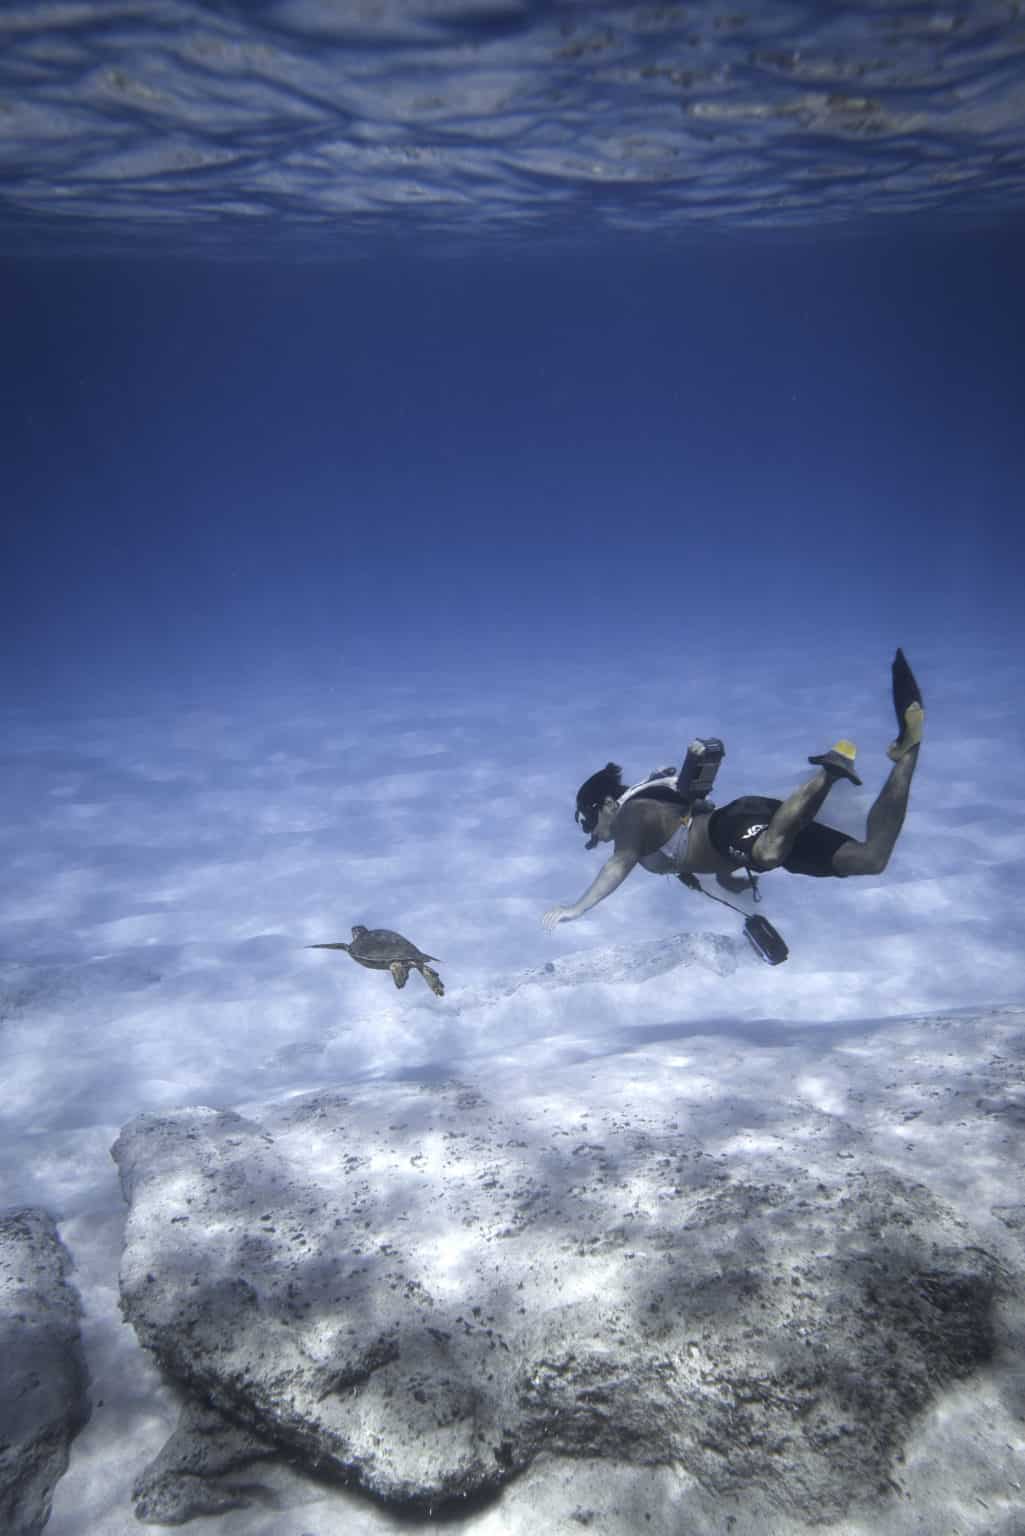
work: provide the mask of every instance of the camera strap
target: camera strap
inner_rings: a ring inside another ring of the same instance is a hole
[[[768,964],[777,965],[785,961],[789,953],[788,947],[780,934],[768,920],[760,915],[749,915],[733,903],[705,889],[694,875],[681,874],[676,877],[690,889],[698,891],[710,899],[726,906],[743,917],[745,934],[757,954]],[[747,872],[755,895],[754,900],[760,900],[757,890],[757,879],[749,868]]]

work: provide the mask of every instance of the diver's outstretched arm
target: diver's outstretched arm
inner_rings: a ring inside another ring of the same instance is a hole
[[[622,850],[613,854],[607,861],[589,888],[577,902],[569,906],[556,906],[545,913],[542,920],[546,929],[550,931],[561,923],[577,919],[592,908],[619,887],[638,862],[636,855],[626,850]]]

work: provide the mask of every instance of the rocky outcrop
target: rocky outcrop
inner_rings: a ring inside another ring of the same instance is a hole
[[[921,1186],[880,1165],[839,1163],[813,1172],[778,1151],[747,1164],[709,1155],[670,1118],[637,1102],[581,1117],[542,1099],[508,1114],[458,1082],[439,1088],[388,1085],[356,1096],[313,1095],[252,1117],[205,1108],[134,1120],[113,1148],[130,1210],[121,1278],[123,1312],[169,1373],[233,1425],[381,1498],[422,1511],[489,1494],[542,1453],[684,1468],[707,1491],[725,1496],[756,1485],[796,1518],[827,1519],[888,1487],[913,1420],[947,1384],[967,1377],[994,1354],[996,1302],[1007,1273],[957,1216]],[[181,1443],[136,1491],[150,1520],[222,1496],[195,1481],[218,1478],[217,1456],[190,1461]],[[245,1442],[234,1458],[262,1455],[261,1445]]]
[[[0,1395],[0,1528],[9,1536],[35,1536],[47,1524],[54,1487],[67,1467],[70,1442],[88,1417],[86,1377],[79,1337],[80,1303],[69,1279],[70,1261],[52,1218],[40,1209],[24,1208],[0,1214],[0,1357],[3,1379]]]
[[[198,1516],[210,1516],[249,1506],[260,1486],[253,1470],[256,1464],[276,1454],[278,1448],[218,1414],[214,1409],[189,1400],[183,1406],[176,1429],[159,1454],[136,1481],[133,1491],[134,1509],[139,1520],[150,1524],[178,1525]]]

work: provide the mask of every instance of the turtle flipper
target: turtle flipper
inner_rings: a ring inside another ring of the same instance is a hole
[[[892,692],[899,733],[898,737],[888,748],[888,756],[896,762],[921,742],[924,718],[923,702],[919,687],[902,649],[898,647],[892,665]]]
[[[404,987],[408,979],[410,968],[410,963],[406,961],[395,960],[390,963],[389,968],[394,980],[396,986],[399,990]]]
[[[440,997],[444,996],[445,989],[442,981],[438,973],[430,967],[426,965],[420,965],[420,971],[425,981],[435,995]]]
[[[349,952],[350,944],[342,941],[337,943],[321,943],[304,946],[310,948],[318,948],[338,950]]]

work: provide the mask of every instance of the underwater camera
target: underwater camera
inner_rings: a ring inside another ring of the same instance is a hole
[[[688,746],[684,763],[677,780],[676,790],[685,800],[692,803],[706,798],[714,783],[717,772],[725,753],[724,744],[719,738],[712,737],[705,739],[695,738]]]

